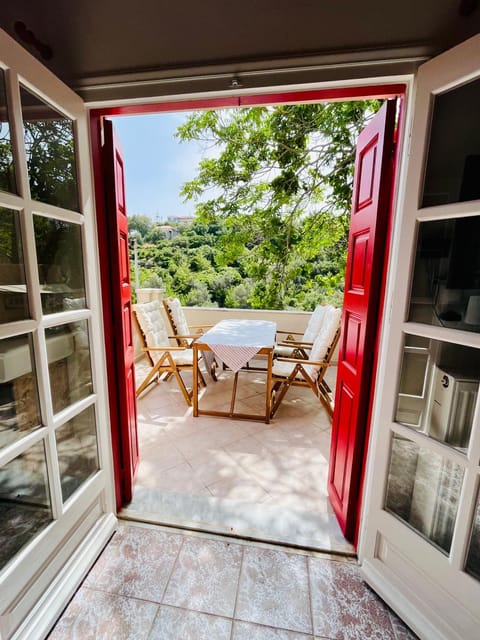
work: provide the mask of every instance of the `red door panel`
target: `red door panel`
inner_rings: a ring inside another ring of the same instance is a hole
[[[362,466],[367,428],[367,420],[372,381],[373,356],[375,351],[381,288],[391,199],[393,146],[396,108],[395,100],[388,100],[360,135],[357,146],[346,276],[334,417],[333,418],[328,489],[329,496],[343,532],[347,539],[353,540],[357,522],[357,505],[362,474]]]
[[[106,199],[106,217],[108,229],[110,288],[111,294],[111,319],[114,335],[112,361],[114,370],[109,370],[109,376],[115,376],[116,419],[112,423],[112,441],[119,443],[118,452],[114,458],[116,475],[121,477],[121,482],[115,485],[121,487],[121,496],[117,495],[117,507],[132,500],[133,482],[138,460],[138,445],[135,388],[134,351],[131,310],[131,292],[128,244],[128,222],[125,199],[124,164],[120,145],[111,121],[104,120],[104,156]]]

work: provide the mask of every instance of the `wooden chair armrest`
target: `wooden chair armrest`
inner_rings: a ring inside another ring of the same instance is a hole
[[[190,328],[206,328],[208,329],[213,327],[215,325],[207,324],[205,325],[189,325]]]
[[[151,346],[153,347],[143,347],[142,350],[145,351],[179,351],[183,351],[188,350],[184,347],[177,346],[159,347],[155,347]]]
[[[285,340],[276,344],[279,345],[283,346],[300,347],[304,347],[308,348],[313,346],[313,342],[305,342],[293,340]]]
[[[275,362],[288,362],[298,364],[309,365],[322,366],[326,367],[331,365],[332,363],[321,361],[308,360],[297,358],[289,358],[279,357],[275,359]]]
[[[281,330],[277,329],[276,333],[286,334],[291,335],[303,335],[303,333],[301,332],[293,331],[289,331]]]

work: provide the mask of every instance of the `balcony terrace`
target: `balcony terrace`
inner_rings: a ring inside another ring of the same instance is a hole
[[[132,502],[122,510],[120,517],[155,523],[172,525],[341,553],[352,554],[354,549],[343,537],[326,494],[331,422],[325,410],[309,388],[291,388],[271,423],[204,416],[193,417],[191,408],[186,405],[174,378],[153,385],[140,396],[137,404],[140,459]],[[184,308],[189,324],[214,324],[221,319],[238,317],[276,321],[278,329],[304,331],[310,313],[203,308]],[[240,372],[235,409],[245,413],[262,413],[265,403],[265,374],[253,371]],[[233,373],[222,371],[217,382],[206,376],[208,386],[200,393],[200,406],[204,409],[229,407]],[[136,373],[141,380],[146,365],[140,353]],[[332,366],[328,372],[327,380],[334,389],[336,368]],[[186,375],[187,387],[192,381]]]

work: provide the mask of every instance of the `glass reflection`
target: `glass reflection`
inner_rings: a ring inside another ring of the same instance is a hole
[[[21,97],[25,144],[31,197],[35,200],[68,209],[79,210],[78,197],[74,129],[72,121],[55,110],[49,105],[40,100],[25,89],[21,88]]]
[[[480,381],[480,351],[474,348],[421,338],[421,342],[413,336],[406,334],[395,420],[400,423],[413,427],[431,437],[463,451],[468,449]]]
[[[0,448],[18,440],[40,426],[40,416],[37,386],[35,374],[32,344],[29,335],[0,340]]]
[[[34,538],[52,519],[48,481],[46,470],[44,443],[41,441],[0,469],[0,569],[4,566],[17,552]]]
[[[402,520],[426,539],[448,554],[450,550],[464,472],[461,466],[450,461],[429,450],[420,447],[410,440],[395,435],[391,445],[390,462],[385,509]]]
[[[465,571],[479,580],[480,580],[480,494],[477,500],[477,504],[472,530],[468,553],[465,567]]]
[[[67,306],[69,300],[85,300],[85,293],[82,248],[81,230],[79,226],[71,223],[39,216],[34,216],[34,226],[42,304],[42,309],[45,314],[63,311]]]
[[[76,490],[79,486],[99,469],[98,460],[94,407],[90,407],[79,415],[57,429],[56,434],[57,448],[60,471],[63,501],[66,501]]]
[[[428,158],[426,168],[422,206],[426,207],[464,201],[480,199],[480,134],[477,115],[480,111],[480,80],[476,80],[435,97],[433,111]]]
[[[0,207],[0,323],[11,322],[28,318],[29,314],[21,235],[18,212]]]
[[[73,403],[91,394],[93,390],[87,321],[84,320],[45,330],[46,336],[51,392],[54,412],[58,412]]]
[[[0,69],[0,190],[7,191],[13,193],[17,193],[11,139],[6,93],[5,75],[4,71]]]
[[[408,320],[459,329],[467,331],[480,332],[480,251],[478,245],[480,234],[480,216],[420,223],[417,244],[417,248]]]

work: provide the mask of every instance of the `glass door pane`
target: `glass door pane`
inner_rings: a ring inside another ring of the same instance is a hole
[[[22,454],[0,468],[0,570],[22,548],[27,544],[43,529],[52,521],[52,515],[44,445],[43,439]]]
[[[450,550],[464,473],[464,469],[459,465],[425,448],[421,447],[409,439],[395,435],[392,441],[385,509],[402,520],[426,539],[448,554]]]
[[[29,312],[24,264],[22,240],[20,225],[19,212],[0,206],[0,323],[12,322],[25,319],[30,316]]]
[[[434,97],[434,103],[429,147],[422,202],[423,207],[480,199],[480,128],[478,124],[478,114],[480,110],[480,80],[476,80]]]
[[[0,68],[0,190],[13,193],[17,193],[14,164],[13,153],[11,141],[10,125],[6,92],[5,72]]]
[[[480,332],[480,215],[460,218],[421,222],[419,228],[408,320],[417,322],[474,332]]]
[[[21,86],[21,97],[24,133],[24,137],[31,197],[37,201],[73,210],[79,211],[78,188],[77,184],[76,149],[73,122]]]

